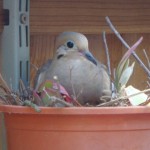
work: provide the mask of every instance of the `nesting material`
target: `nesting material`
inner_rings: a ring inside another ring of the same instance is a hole
[[[146,102],[148,98],[148,97],[149,96],[144,93],[138,94],[136,93],[140,93],[141,91],[137,89],[130,85],[131,86],[126,87],[125,90],[126,95],[129,96],[134,94],[137,94],[137,95],[133,96],[128,98],[131,104],[131,105],[136,106],[140,105],[141,104]]]

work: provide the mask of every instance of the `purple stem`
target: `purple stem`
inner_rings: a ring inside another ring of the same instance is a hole
[[[115,28],[111,22],[108,16],[106,18],[106,22],[107,22],[110,28],[115,34],[122,43],[127,49],[130,49],[130,47],[125,41],[120,34]],[[148,75],[150,78],[150,71],[145,65],[135,52],[133,50],[132,54],[140,65]]]

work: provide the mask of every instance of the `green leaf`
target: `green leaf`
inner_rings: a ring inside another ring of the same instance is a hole
[[[114,82],[116,90],[119,92],[119,89],[120,91],[122,85],[127,83],[133,71],[133,68],[132,67],[134,67],[133,63],[131,67],[130,68],[129,65],[129,57],[132,53],[142,41],[143,39],[143,37],[141,37],[130,49],[126,52],[119,63],[115,72],[115,77]],[[129,69],[126,68],[128,68],[129,66]]]
[[[25,100],[24,103],[25,106],[28,106],[32,108],[37,112],[41,112],[40,108],[35,104],[28,100]]]
[[[125,62],[130,56],[132,53],[138,46],[142,41],[143,39],[143,37],[141,37],[129,50],[125,53],[121,60],[119,64],[121,64]]]
[[[54,96],[60,98],[57,94],[58,93],[54,90],[50,89],[45,89],[45,87],[41,93],[41,97],[42,101],[46,107],[47,106],[52,105],[53,101],[52,103],[52,97]]]
[[[51,81],[46,81],[44,86],[46,87],[44,88],[52,88],[53,86],[53,82]]]
[[[53,81],[49,80],[47,80],[41,84],[38,90],[38,91],[42,92],[40,91],[43,91],[44,88],[49,88],[49,89],[53,88]]]
[[[143,37],[141,37],[130,49],[126,52],[119,63],[117,68],[116,73],[120,79],[120,77],[123,71],[124,65],[125,67],[126,61],[127,61],[129,57],[132,53],[142,41],[143,39]]]
[[[130,61],[128,58],[124,65],[123,70],[124,70],[129,67]]]
[[[125,61],[126,62],[119,67],[121,68],[118,68],[118,75],[117,73],[118,77],[118,80],[120,80],[120,78],[124,70],[128,67],[129,67],[129,59]]]
[[[129,80],[133,72],[133,67],[134,69],[135,62],[133,62],[131,66],[130,66],[125,69],[124,70],[120,78],[119,83],[122,85],[120,86],[125,86]]]
[[[51,104],[51,99],[49,94],[45,89],[43,92],[42,90],[41,97],[41,98],[45,106],[49,106],[50,102]]]

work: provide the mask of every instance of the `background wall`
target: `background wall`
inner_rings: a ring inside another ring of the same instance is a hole
[[[31,33],[58,33],[64,30],[72,30],[80,32],[95,34],[99,34],[104,29],[109,30],[106,26],[105,19],[104,21],[105,16],[109,16],[115,23],[119,31],[123,33],[137,33],[150,32],[150,26],[149,28],[150,22],[150,1],[148,0],[92,0],[31,0]]]

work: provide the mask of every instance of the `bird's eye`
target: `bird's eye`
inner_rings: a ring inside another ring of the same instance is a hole
[[[67,44],[68,49],[69,48],[73,48],[74,47],[74,43],[72,41],[68,41]]]

